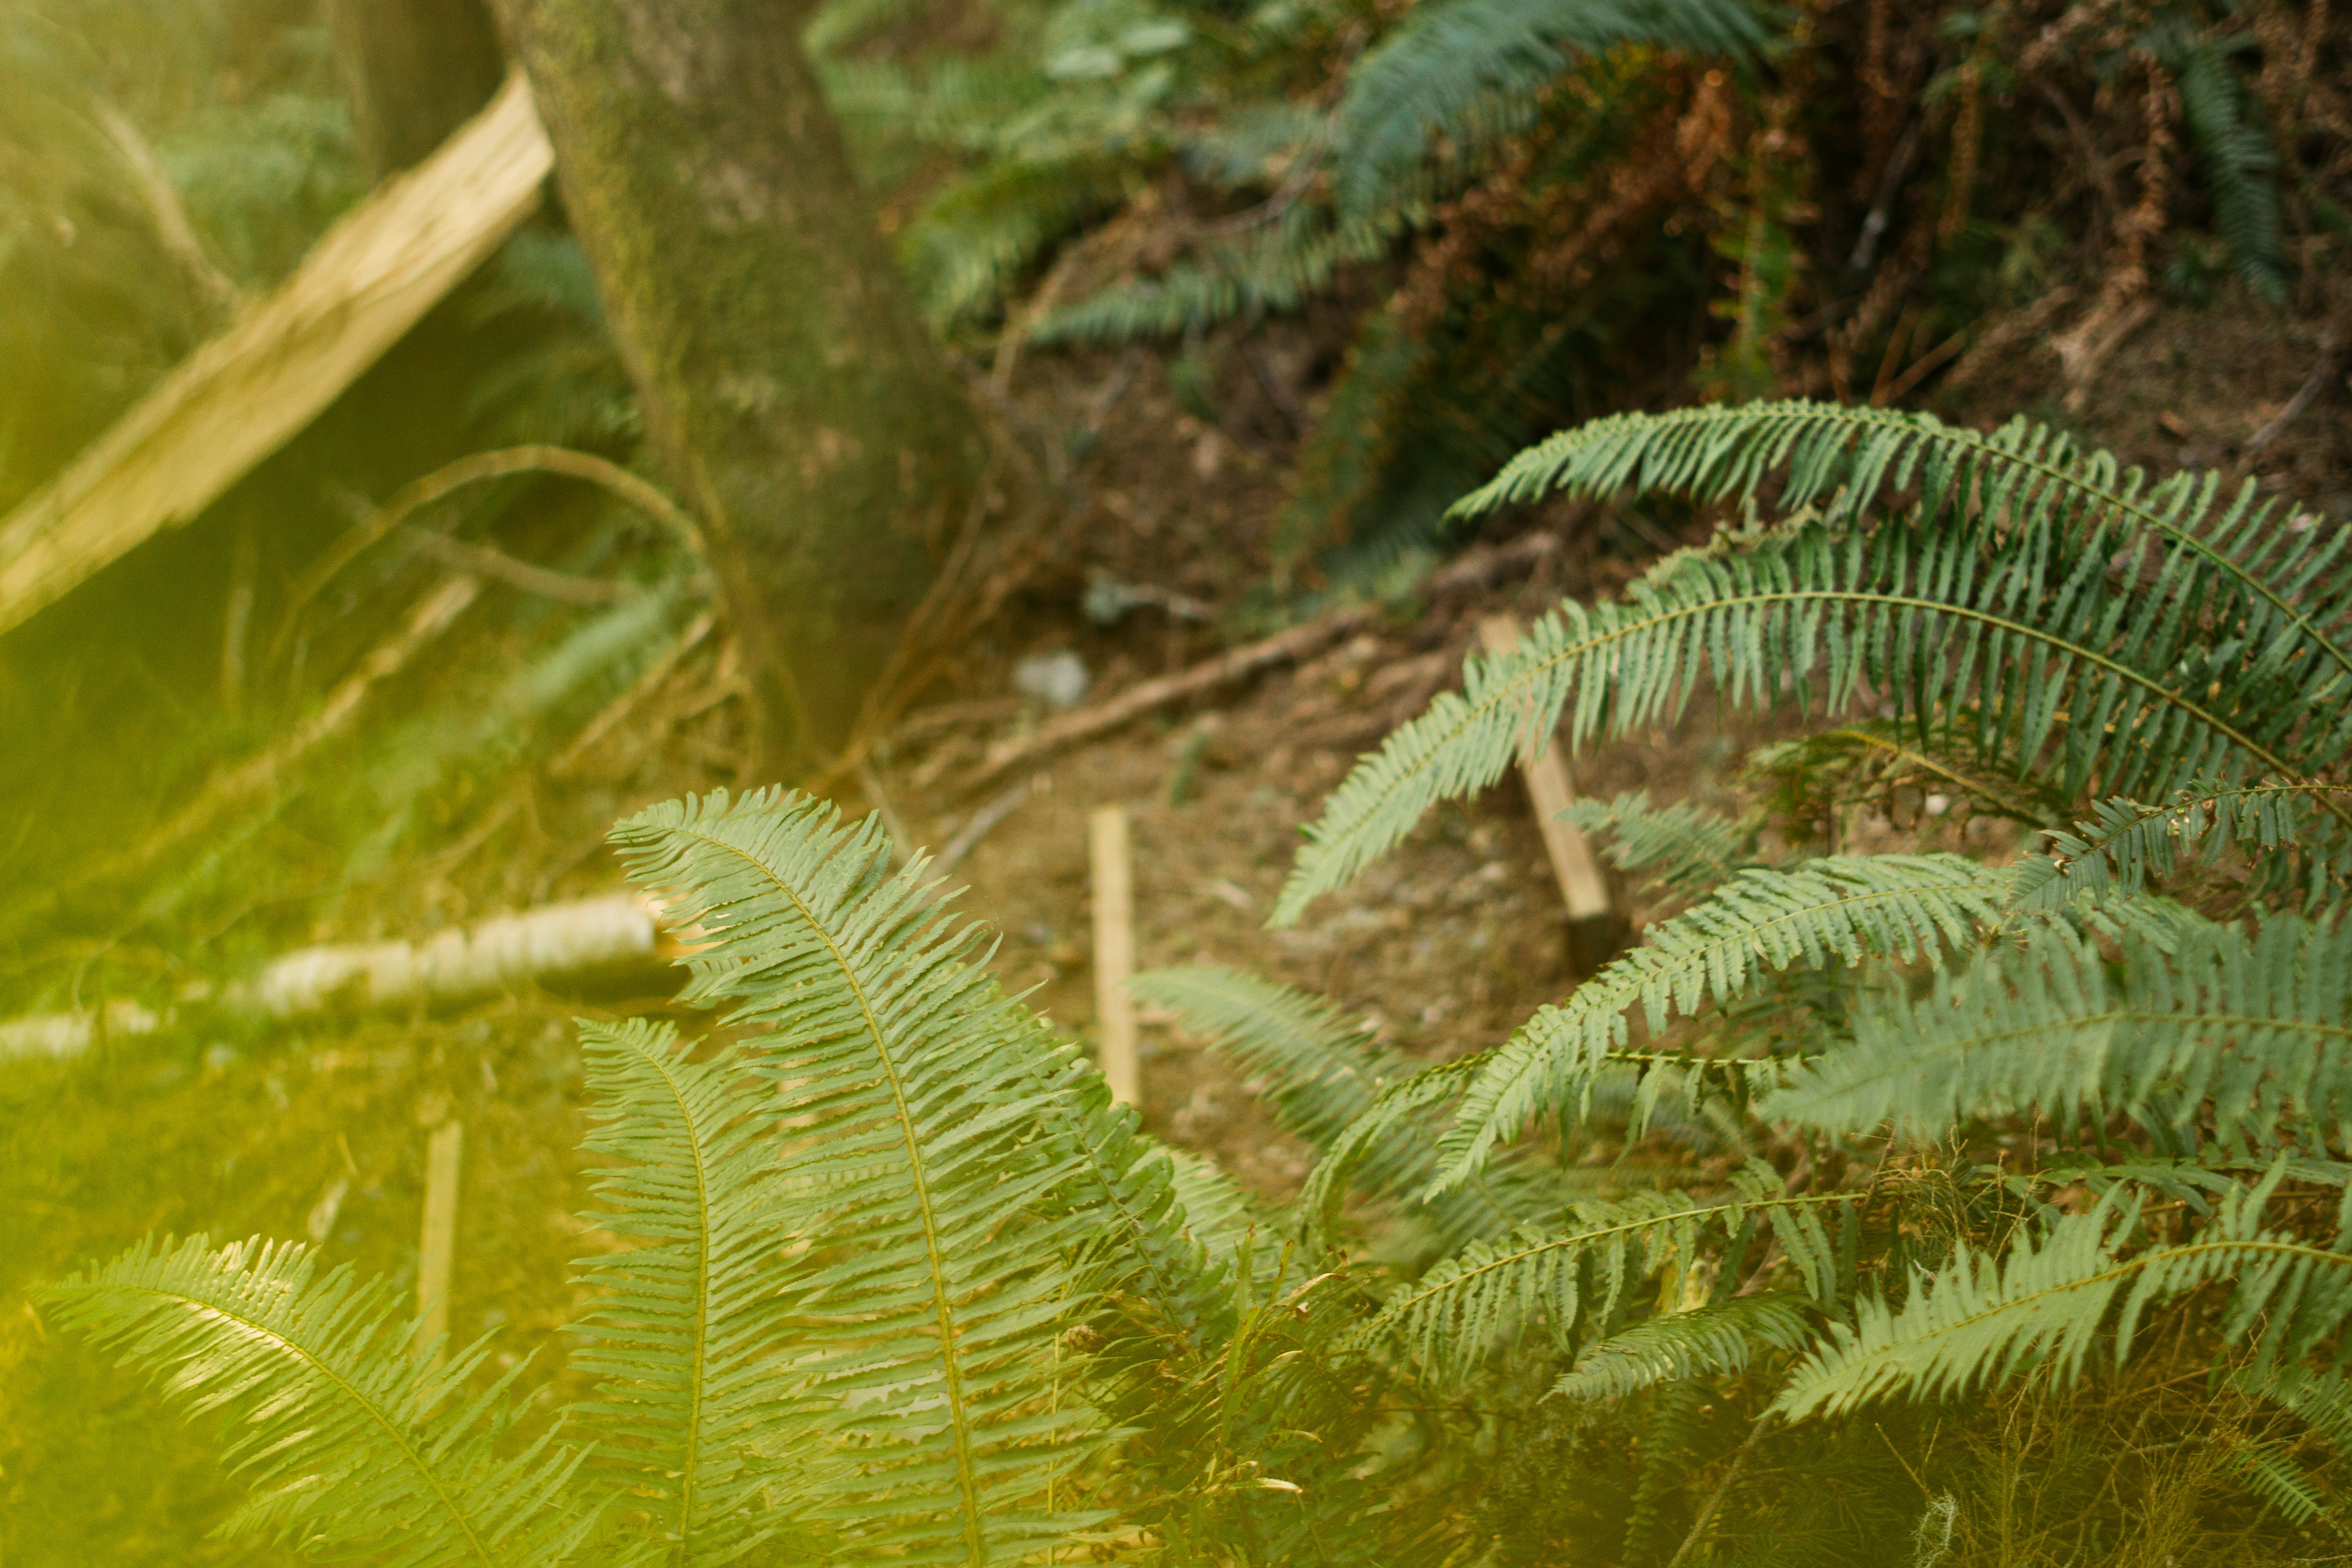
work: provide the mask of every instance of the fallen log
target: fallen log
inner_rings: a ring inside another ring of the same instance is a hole
[[[250,977],[213,996],[199,989],[183,995],[183,1004],[284,1021],[362,1010],[444,1010],[478,1004],[524,986],[655,980],[688,949],[660,923],[658,904],[636,894],[614,894],[491,918],[467,928],[453,928],[421,942],[391,942],[311,946],[281,955]],[[39,1057],[65,1059],[83,1055],[104,1038],[151,1035],[172,1022],[174,1015],[118,999],[89,1011],[31,1016],[0,1024],[0,1061]]]
[[[0,633],[16,626],[162,530],[187,522],[325,409],[536,209],[553,157],[520,76],[419,168],[386,183],[328,232],[291,277],[164,379],[63,471],[0,521]]]

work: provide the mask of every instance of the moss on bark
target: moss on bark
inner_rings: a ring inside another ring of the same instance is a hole
[[[509,47],[528,70],[552,142],[569,217],[596,268],[614,334],[638,389],[659,459],[710,531],[717,571],[758,689],[764,770],[839,745],[976,488],[984,449],[977,418],[923,328],[890,258],[799,39],[803,7],[740,0],[498,0]]]

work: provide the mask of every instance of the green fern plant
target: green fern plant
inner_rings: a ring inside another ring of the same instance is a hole
[[[1914,850],[1754,863],[1755,830],[1633,796],[1577,806],[1575,819],[1691,902],[1494,1050],[1393,1081],[1328,1147],[1301,1201],[1305,1237],[1331,1254],[1349,1245],[1340,1200],[1365,1157],[1439,1114],[1434,1178],[1409,1200],[1433,1204],[1510,1158],[1572,1159],[1596,1140],[1597,1089],[1627,1069],[1674,1079],[1730,1122],[1742,1159],[1694,1173],[1675,1194],[1566,1211],[1469,1244],[1398,1285],[1350,1343],[1450,1383],[1494,1377],[1500,1354],[1549,1362],[1556,1398],[1636,1404],[1664,1422],[1695,1380],[1763,1420],[1802,1423],[1893,1397],[1940,1398],[2027,1374],[2058,1385],[2131,1355],[2151,1315],[2221,1298],[2168,1320],[2287,1390],[2333,1366],[2352,1305],[2352,1248],[2345,1242],[2347,950],[2340,879],[2348,533],[2286,526],[2282,509],[2189,477],[2156,480],[2021,421],[1990,436],[1903,413],[1780,403],[1614,416],[1539,443],[1462,505],[1471,511],[1552,493],[1652,495],[1739,510],[1710,545],[1667,558],[1616,604],[1563,605],[1505,654],[1470,658],[1463,684],[1357,765],[1311,828],[1273,921],[1289,924],[1395,844],[1430,805],[1477,791],[1563,726],[1580,746],[1675,719],[1704,690],[1727,709],[1799,713],[1817,727],[1762,762],[1765,822],[1801,844],[1811,824],[1771,815],[1937,780],[1962,809],[1913,817]],[[2242,1482],[2315,1529],[2320,1485],[2284,1437],[2246,1438]],[[2050,847],[2012,866],[1963,852],[1967,823],[2037,822]],[[2019,1168],[1970,1152],[2021,1127],[2060,1150]],[[1666,1516],[1654,1478],[1639,1488],[1636,1536]],[[2283,1431],[2328,1416],[2275,1393]]]

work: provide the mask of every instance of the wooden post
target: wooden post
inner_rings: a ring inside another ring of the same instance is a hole
[[[1520,756],[1520,770],[1534,807],[1568,915],[1571,965],[1581,974],[1593,972],[1612,954],[1622,937],[1623,925],[1589,840],[1581,830],[1560,817],[1575,799],[1556,742],[1536,757]],[[1479,626],[1480,640],[1488,653],[1503,652],[1516,645],[1522,632],[1517,621],[1506,614],[1482,617]]]
[[[1141,1092],[1134,1000],[1127,986],[1134,963],[1133,902],[1128,812],[1123,806],[1115,805],[1096,808],[1088,816],[1094,925],[1094,962],[1099,1031],[1099,1065],[1116,1100],[1140,1109]]]
[[[434,1129],[428,1144],[426,1189],[422,1229],[417,1294],[419,1321],[415,1348],[421,1354],[448,1329],[448,1301],[455,1247],[463,1140],[462,1123],[451,1119]]]

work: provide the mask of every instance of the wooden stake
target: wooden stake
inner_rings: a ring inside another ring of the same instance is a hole
[[[434,1129],[428,1144],[426,1188],[421,1239],[417,1297],[419,1319],[415,1345],[420,1354],[447,1331],[449,1290],[454,1259],[463,1140],[462,1123],[453,1119]],[[440,1352],[433,1352],[436,1367]]]
[[[1579,972],[1590,973],[1613,951],[1622,926],[1605,879],[1584,832],[1560,817],[1575,799],[1557,744],[1549,742],[1539,756],[1520,755],[1520,770],[1533,805],[1569,917],[1572,960]],[[1517,621],[1506,614],[1482,617],[1478,626],[1482,644],[1490,654],[1515,647],[1522,632]]]
[[[1094,962],[1099,1031],[1099,1064],[1116,1100],[1140,1109],[1141,1092],[1134,1001],[1126,986],[1134,964],[1133,903],[1128,813],[1124,806],[1113,805],[1096,808],[1088,817],[1094,920]]]

